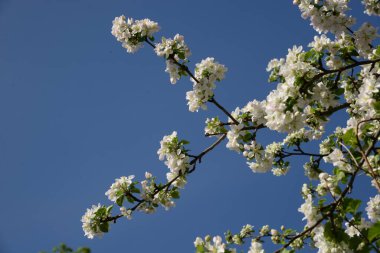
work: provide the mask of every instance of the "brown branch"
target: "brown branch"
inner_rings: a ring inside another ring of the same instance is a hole
[[[367,60],[359,62],[359,61],[352,64],[350,64],[340,68],[331,70],[322,70],[324,71],[316,75],[309,81],[300,86],[300,92],[306,92],[306,91],[311,84],[313,84],[313,83],[326,75],[334,73],[340,73],[346,70],[355,68],[362,65],[373,64],[380,61],[380,59],[377,59],[373,60]]]
[[[215,142],[200,153],[196,156],[192,156],[195,157],[188,163],[191,165],[195,166],[197,162],[201,162],[202,157],[211,151],[217,146],[225,139],[226,135],[227,134],[223,134],[222,136],[218,138]],[[152,197],[156,196],[157,194],[163,190],[167,189],[179,178],[185,175],[191,174],[195,169],[194,167],[192,168],[189,167],[183,174],[179,174],[171,180],[164,185],[160,187],[156,188],[156,189],[152,195]],[[120,218],[124,216],[122,215],[118,215],[114,216],[108,217],[106,219],[99,221],[102,222],[100,223],[113,221],[115,223]],[[146,202],[148,201],[144,199],[142,199],[134,206],[132,207],[127,210],[134,211],[141,205]]]
[[[172,54],[168,56],[168,60],[169,59],[175,63],[178,67],[186,72],[196,83],[200,84],[200,82],[189,69],[186,65],[181,63],[176,59],[175,58],[175,54]],[[239,124],[239,122],[223,107],[218,103],[216,101],[214,98],[215,97],[213,97],[209,99],[209,102],[213,103],[215,105],[227,115],[235,124]],[[151,42],[150,42],[148,38],[146,38],[145,41],[154,49],[157,47]]]
[[[335,107],[332,107],[325,111],[319,113],[318,115],[323,116],[329,116],[334,113],[342,109],[347,108],[351,105],[348,103],[344,103],[342,104],[341,104]]]
[[[323,215],[314,225],[307,229],[302,232],[290,240],[274,253],[279,253],[284,249],[288,247],[291,243],[297,239],[302,237],[313,230],[315,228],[324,220],[330,216],[336,209],[340,204],[348,193],[350,192],[353,187],[353,184],[355,180],[355,178],[361,167],[365,161],[365,160],[363,157],[352,175],[349,182],[346,187],[337,200],[330,204],[326,206],[321,208],[322,209],[331,208],[328,213]],[[373,141],[372,143],[367,149],[364,153],[365,157],[369,155],[373,147],[376,145],[377,141]],[[380,135],[380,130],[375,134],[376,140]]]

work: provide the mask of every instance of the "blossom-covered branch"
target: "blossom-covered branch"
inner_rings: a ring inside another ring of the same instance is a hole
[[[303,185],[301,195],[305,202],[297,210],[304,215],[305,227],[300,231],[282,226],[280,230],[270,229],[269,225],[263,226],[256,235],[252,225],[245,225],[239,233],[234,235],[228,231],[225,235],[225,243],[221,236],[198,238],[194,243],[197,253],[218,252],[232,253],[238,251],[233,247],[242,245],[249,239],[251,243],[248,253],[264,253],[264,241],[270,237],[272,243],[282,245],[276,252],[292,252],[310,247],[318,248],[318,253],[343,252],[380,252],[380,155],[378,146],[380,133],[380,46],[376,45],[377,28],[365,21],[356,31],[353,26],[356,22],[356,18],[348,14],[350,0],[293,0],[301,12],[302,17],[310,20],[310,24],[319,34],[305,49],[301,46],[294,46],[288,50],[286,57],[272,60],[268,63],[269,81],[277,85],[262,102],[254,99],[230,112],[215,99],[214,92],[216,85],[224,79],[227,68],[212,57],[208,57],[196,64],[193,73],[188,66],[190,51],[182,35],[177,34],[172,38],[163,38],[159,43],[155,43],[154,35],[160,30],[158,24],[148,19],[139,20],[127,19],[122,15],[113,21],[112,33],[128,52],[135,52],[146,43],[152,47],[157,55],[164,58],[171,83],[175,84],[182,76],[189,76],[194,88],[185,94],[190,112],[207,109],[207,102],[214,104],[228,118],[224,120],[216,116],[206,119],[205,137],[219,137],[213,144],[198,155],[191,155],[186,148],[188,141],[179,139],[176,132],[164,137],[158,151],[159,159],[164,161],[169,170],[166,176],[167,182],[159,184],[154,176],[147,172],[143,181],[135,181],[133,176],[117,178],[106,193],[109,199],[119,206],[121,215],[111,216],[112,206],[93,205],[82,218],[85,235],[90,238],[108,232],[109,224],[124,216],[130,219],[134,210],[152,214],[159,205],[168,210],[175,205],[174,200],[179,197],[179,191],[187,182],[187,175],[193,172],[204,156],[227,138],[227,148],[243,155],[249,168],[255,173],[265,173],[270,171],[277,176],[287,175],[292,157],[308,158],[303,166],[309,183]],[[354,182],[360,176],[367,176],[368,188],[374,187],[379,193],[370,199],[365,207],[361,206],[362,200],[349,195],[358,188]],[[263,128],[286,136],[282,141],[262,145],[261,133]],[[326,131],[325,126],[339,112],[343,115],[343,109],[348,120],[331,132]],[[380,2],[376,0],[362,0],[366,14],[380,16]],[[305,143],[314,143],[319,141],[319,151],[307,151]],[[131,204],[125,208],[125,201]]]

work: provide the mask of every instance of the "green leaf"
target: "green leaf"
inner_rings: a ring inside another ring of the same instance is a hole
[[[140,190],[138,188],[134,187],[133,187],[129,190],[133,193],[140,193]]]
[[[353,128],[352,128],[347,131],[346,132],[342,137],[343,140],[345,144],[352,146],[350,147],[355,147],[357,146],[357,142],[356,135]]]
[[[375,239],[376,239],[380,238],[380,222],[378,222],[373,225],[373,226],[369,228],[368,233],[368,238],[371,242]]]
[[[186,140],[182,140],[181,139],[180,144],[185,145],[190,143],[190,142]]]
[[[76,253],[91,253],[91,250],[89,248],[81,247],[82,248],[78,248],[76,251]]]
[[[118,206],[122,206],[123,204],[124,199],[124,195],[120,196],[118,199],[117,197],[116,203]]]
[[[110,213],[113,207],[113,205],[111,205],[107,207],[106,211],[107,215]]]
[[[343,201],[343,207],[344,211],[353,214],[355,214],[361,204],[361,200],[358,199],[346,198]]]
[[[107,233],[109,230],[109,226],[108,222],[102,222],[104,223],[100,223],[99,226],[99,230],[102,232]]]
[[[335,94],[338,96],[342,95],[344,93],[344,89],[342,88],[338,88],[337,90],[336,88]]]
[[[325,225],[324,230],[324,237],[329,241],[335,241],[335,235],[333,231],[331,222],[327,222]]]
[[[185,55],[184,52],[180,52],[177,54],[180,59],[184,60],[185,59]]]
[[[179,191],[176,189],[177,190],[172,190],[171,193],[171,197],[175,199],[179,199],[180,197]]]
[[[343,241],[345,241],[349,239],[348,235],[342,230],[341,225],[338,220],[335,220],[335,226],[333,226],[331,222],[326,222],[324,230],[324,235],[328,241],[339,243]]]
[[[379,112],[380,114],[380,101],[376,101],[374,104],[374,108],[378,114]]]
[[[380,56],[380,45],[378,46],[377,47],[375,51],[375,54],[379,56]]]
[[[133,203],[136,201],[130,196],[126,196],[126,197],[128,201],[128,202]]]

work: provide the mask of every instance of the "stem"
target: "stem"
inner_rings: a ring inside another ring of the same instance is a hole
[[[196,83],[200,84],[200,82],[189,69],[186,65],[179,62],[175,59],[174,54],[170,54],[172,55],[169,55],[168,59],[172,60],[175,64],[187,73]],[[215,97],[213,97],[209,99],[209,102],[213,103],[215,105],[221,110],[237,125],[240,123],[223,107],[218,103],[216,101],[214,98]],[[156,46],[151,42],[150,42],[148,38],[145,39],[145,40],[152,48],[156,48]]]
[[[215,142],[193,158],[190,162],[189,164],[195,166],[197,162],[201,162],[202,157],[211,151],[217,146],[226,138],[226,134],[224,134],[218,138]],[[185,174],[179,174],[174,178],[161,187],[156,189],[152,197],[156,196],[158,193],[166,189],[167,189],[181,176],[190,174],[195,170],[194,166],[191,170],[190,167],[183,173]],[[108,217],[107,218],[101,221],[102,222],[108,222],[112,221],[116,223],[116,221],[120,218],[124,216],[122,215],[118,215],[114,216]],[[142,204],[148,201],[144,199],[140,200],[138,200],[136,205],[131,208],[129,208],[129,210],[134,211]]]
[[[214,104],[228,116],[237,126],[239,123],[227,110],[216,101],[214,97],[213,96],[210,100],[209,98],[209,102],[213,103]]]
[[[300,87],[300,92],[306,92],[307,88],[316,81],[325,76],[326,75],[334,73],[339,73],[349,69],[352,69],[358,66],[370,64],[372,64],[380,61],[380,59],[377,59],[373,60],[367,60],[359,62],[359,61],[352,64],[350,64],[340,68],[331,70],[322,70],[324,71],[316,75],[309,81],[304,84]]]
[[[315,224],[309,228],[305,230],[290,240],[274,253],[279,253],[284,249],[288,247],[294,241],[299,238],[300,238],[309,233],[321,223],[325,219],[330,217],[346,196],[351,190],[357,174],[360,170],[365,160],[366,159],[362,158],[359,164],[355,164],[357,167],[353,174],[352,175],[349,182],[346,187],[337,200],[330,204],[320,209],[322,209],[331,208],[328,213],[323,215],[319,220],[317,220]],[[369,155],[373,147],[376,145],[377,141],[374,141],[372,143],[363,154],[367,157]],[[380,135],[380,129],[375,135],[376,140]]]

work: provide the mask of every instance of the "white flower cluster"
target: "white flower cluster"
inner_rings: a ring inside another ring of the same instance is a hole
[[[224,65],[220,64],[214,60],[214,58],[209,57],[196,64],[195,73],[194,75],[197,81],[192,79],[193,85],[193,90],[186,93],[186,99],[188,100],[189,110],[192,112],[198,111],[200,109],[198,108],[207,109],[206,102],[213,97],[214,93],[213,91],[216,87],[215,82],[224,79],[224,76],[227,69]]]
[[[371,223],[367,221],[363,218],[362,217],[359,224],[356,224],[354,220],[353,219],[349,222],[346,222],[345,224],[346,228],[345,233],[351,237],[358,236],[360,236],[362,231],[362,230],[366,229],[370,227]]]
[[[314,36],[314,41],[310,43],[309,43],[308,47],[314,48],[317,52],[322,52],[331,45],[332,42],[331,41],[325,34],[323,34],[319,36]]]
[[[250,235],[253,231],[254,233],[253,226],[249,224],[245,225],[244,225],[241,230],[239,234],[240,237],[243,238],[249,235]]]
[[[131,209],[127,209],[123,206],[124,207],[120,207],[120,213],[124,216],[129,220],[133,219],[132,218],[132,211]]]
[[[179,193],[177,188],[169,189],[165,191],[157,191],[157,187],[155,183],[155,177],[153,177],[151,173],[145,171],[145,180],[141,181],[141,185],[142,191],[141,196],[144,201],[138,206],[138,210],[142,211],[148,214],[154,213],[159,205],[164,206],[165,210],[169,210],[170,208],[175,206],[175,202],[173,200],[174,196],[179,197]]]
[[[313,139],[319,138],[323,132],[324,119],[316,116],[315,112],[323,112],[339,104],[337,96],[327,85],[323,80],[307,89],[309,96],[302,93],[300,89],[310,80],[321,72],[307,60],[310,54],[316,54],[315,51],[304,52],[302,47],[294,47],[289,50],[286,59],[274,59],[268,64],[267,71],[271,72],[270,77],[270,81],[279,81],[277,89],[272,91],[267,97],[265,102],[261,102],[264,107],[265,113],[266,126],[271,129],[280,132],[286,132],[291,133],[307,126],[314,130]],[[337,41],[331,42],[324,34],[320,37],[315,37],[313,42],[308,46],[316,47],[316,51],[330,50],[330,67],[335,66],[342,60],[338,57],[333,56],[344,42],[346,43],[344,36]]]
[[[334,176],[330,175],[327,173],[324,172],[319,174],[319,178],[320,182],[317,187],[316,190],[319,195],[322,196],[327,195],[325,194],[330,193],[334,196],[338,195],[337,194],[335,190],[338,185],[338,182]]]
[[[325,227],[323,225],[319,225],[318,227],[313,230],[314,234],[313,238],[314,244],[318,249],[318,253],[354,253],[344,241],[338,243],[327,240],[324,234]]]
[[[368,23],[363,23],[363,24],[358,30],[354,32],[355,38],[355,44],[357,49],[360,56],[367,58],[369,54],[371,54],[372,50],[371,45],[372,41],[378,37],[377,28]]]
[[[110,188],[105,194],[108,198],[109,200],[115,202],[116,204],[117,199],[124,196],[130,190],[130,186],[132,185],[134,177],[136,177],[133,175],[131,175],[127,177],[123,176],[117,179],[115,179],[115,183],[112,184]]]
[[[380,221],[380,195],[376,195],[375,197],[371,197],[368,203],[367,204],[366,211],[369,218],[372,222],[376,222]]]
[[[145,172],[145,179],[140,182],[142,190],[141,195],[142,199],[146,200],[145,201],[145,202],[140,204],[138,208],[140,210],[148,214],[153,213],[156,211],[155,207],[158,206],[158,201],[156,197],[156,195],[154,195],[156,188],[154,181],[155,178],[153,177],[151,173],[147,172]]]
[[[365,13],[371,16],[371,15],[375,15],[380,16],[380,2],[377,0],[362,0],[363,5],[364,3],[365,9],[364,13]]]
[[[211,135],[215,134],[224,133],[226,132],[226,130],[221,123],[221,122],[218,117],[214,117],[216,118],[210,118],[212,119],[207,118],[205,124],[206,122],[206,126],[204,130],[205,131],[205,135]]]
[[[263,236],[269,234],[270,230],[270,229],[269,225],[266,225],[262,226],[262,227],[259,232],[261,236]]]
[[[171,83],[174,84],[179,80],[183,71],[176,63],[186,63],[191,53],[188,47],[185,43],[183,35],[176,34],[173,39],[169,39],[163,38],[161,43],[156,44],[155,51],[157,55],[161,57],[165,57],[166,61],[166,68],[165,72],[169,73]]]
[[[261,243],[255,240],[252,240],[251,245],[248,252],[246,253],[265,253],[264,249],[263,248]]]
[[[232,125],[231,124],[230,129],[227,133],[227,137],[228,141],[226,145],[227,148],[229,149],[237,152],[240,153],[243,147],[243,144],[240,143],[240,136],[245,134],[247,132],[243,130],[244,124],[240,124],[238,125]]]
[[[298,141],[306,139],[306,135],[311,136],[310,138],[314,137],[313,131],[307,131],[303,128],[298,132],[296,132],[282,143],[273,143],[269,145],[264,149],[255,139],[253,134],[246,130],[242,129],[249,125],[248,122],[253,123],[253,126],[259,127],[261,124],[265,124],[265,106],[267,105],[265,101],[260,102],[254,99],[241,109],[238,107],[231,113],[232,117],[236,119],[239,123],[238,125],[234,124],[230,124],[230,129],[227,133],[227,137],[228,141],[226,147],[231,150],[238,152],[238,153],[243,152],[243,156],[247,158],[248,162],[247,163],[253,172],[258,173],[265,173],[272,169],[273,174],[277,176],[285,175],[289,169],[288,162],[284,162],[281,158],[277,161],[274,160],[282,150],[282,145],[290,144],[286,142],[294,141],[295,142],[298,137]],[[232,123],[231,119],[228,121]]]
[[[266,101],[258,101],[254,99],[254,100],[247,103],[248,104],[241,109],[242,113],[249,113],[249,115],[251,118],[251,120],[254,124],[258,126],[266,123],[265,117],[266,115],[265,111]]]
[[[355,19],[351,16],[348,16],[344,13],[349,9],[347,4],[350,0],[327,0],[323,1],[317,0],[295,0],[292,2],[298,6],[304,19],[310,18],[311,24],[316,31],[320,33],[324,33],[331,32],[335,34],[341,33],[343,31],[348,27],[355,23]]]
[[[300,212],[304,214],[304,216],[303,220],[307,219],[307,226],[310,227],[314,225],[321,217],[320,213],[319,213],[317,208],[314,206],[313,205],[313,201],[312,196],[310,193],[305,199],[305,203],[302,204],[298,210]]]
[[[326,62],[326,67],[329,69],[336,69],[341,68],[344,64],[343,60],[341,57],[341,50],[345,50],[348,47],[354,48],[355,44],[354,44],[351,36],[345,33],[341,33],[335,36],[335,40],[331,40],[324,34],[314,37],[314,41],[307,45],[318,52],[322,52],[326,51],[328,57],[325,58]]]
[[[275,142],[267,146],[266,146],[265,150],[264,150],[254,142],[252,142],[251,145],[248,145],[244,147],[254,153],[255,162],[247,162],[248,165],[251,170],[256,173],[264,173],[269,171],[273,166],[274,159],[275,159],[277,155],[281,152],[282,148],[281,143],[277,143]],[[274,174],[277,175],[278,171],[274,169]],[[250,153],[249,156],[253,156]]]
[[[87,238],[92,239],[96,236],[101,237],[105,231],[105,229],[108,230],[108,222],[102,223],[100,221],[107,218],[110,213],[112,206],[108,207],[103,206],[99,204],[97,205],[92,205],[92,207],[87,209],[86,213],[82,216],[81,220],[82,224],[82,228]],[[104,226],[105,228],[101,227]]]
[[[331,153],[334,149],[335,143],[334,143],[332,138],[325,138],[319,145],[319,150],[320,154],[325,155],[327,155]]]
[[[283,141],[283,145],[293,146],[299,144],[303,142],[307,142],[311,139],[313,138],[313,132],[309,130],[305,130],[305,128],[302,128],[299,130],[288,134]]]
[[[354,105],[350,105],[353,107],[353,112],[359,116],[357,120],[362,120],[371,118],[377,116],[377,113],[374,107],[375,102],[379,100],[374,96],[379,95],[380,87],[380,81],[377,75],[380,74],[380,70],[378,67],[374,67],[372,71],[370,66],[367,66],[362,69],[360,73],[362,78],[362,84],[359,89],[359,94],[358,94]],[[357,127],[355,125],[351,127]]]
[[[323,158],[326,163],[331,163],[336,167],[347,172],[352,173],[355,171],[355,168],[349,164],[342,151],[336,148],[334,148],[333,152]]]
[[[170,181],[172,180],[180,174],[183,174],[189,166],[189,157],[186,152],[183,146],[186,142],[178,140],[177,133],[175,130],[171,135],[165,136],[163,138],[160,142],[161,147],[157,152],[161,161],[165,159],[165,163],[171,171],[167,175],[167,180]],[[179,178],[172,184],[179,187],[183,187],[186,181],[182,180]]]
[[[331,107],[333,107],[339,104],[335,94],[332,93],[327,86],[323,82],[319,82],[314,86],[312,91],[311,93],[313,96],[314,103],[317,103],[319,107],[321,107],[327,109]]]
[[[265,112],[266,126],[271,129],[280,132],[292,132],[304,127],[306,117],[299,108],[305,108],[307,102],[301,97],[299,97],[299,89],[295,82],[298,76],[303,76],[307,74],[312,77],[317,71],[312,65],[304,61],[302,54],[303,52],[302,47],[295,47],[294,45],[293,49],[289,49],[286,59],[274,60],[268,65],[267,71],[272,71],[272,76],[276,72],[278,76],[281,76],[284,80],[284,82],[278,84],[277,89],[272,91],[267,97],[265,107]],[[276,65],[273,61],[279,61],[283,63],[280,66],[274,69],[271,68]]]
[[[227,244],[224,244],[221,237],[217,236],[213,237],[212,242],[210,236],[206,236],[204,241],[202,238],[199,237],[198,236],[194,242],[194,245],[196,249],[196,253],[236,253],[236,249],[228,249],[226,245]]]
[[[230,124],[231,122],[230,129],[227,133],[227,137],[228,141],[226,145],[227,148],[233,151],[235,151],[239,153],[244,150],[244,145],[241,140],[242,136],[246,135],[248,132],[244,130],[241,129],[243,129],[245,125],[243,123],[243,118],[241,117],[242,111],[238,106],[232,113],[231,111],[231,116],[239,122],[239,124],[237,125],[231,123],[233,123],[231,119],[229,118],[228,120]]]
[[[113,20],[113,24],[111,33],[115,36],[118,41],[121,42],[123,47],[126,48],[128,53],[133,53],[137,51],[142,45],[142,44],[146,38],[150,38],[160,29],[157,23],[152,21],[148,19],[138,20],[134,20],[130,18],[127,21],[124,15],[121,16],[117,17]]]
[[[165,57],[167,59],[172,55],[178,57],[178,59],[182,59],[183,60],[187,59],[190,55],[191,54],[189,49],[187,45],[185,44],[184,40],[184,36],[177,34],[176,34],[174,38],[170,39],[162,38],[162,42],[157,44],[156,43],[155,51],[157,55],[161,57]]]
[[[176,83],[180,78],[181,76],[179,68],[172,59],[167,59],[166,62],[166,67],[165,72],[169,73],[170,79],[171,84],[176,84]]]

